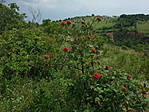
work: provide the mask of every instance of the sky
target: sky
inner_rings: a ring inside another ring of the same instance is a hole
[[[14,3],[16,3],[20,8],[20,13],[26,13],[27,17],[28,16],[27,20],[32,20],[31,12],[30,11],[31,9],[35,11],[40,10],[42,14],[41,18],[42,19],[37,22],[41,22],[44,19],[58,20],[62,19],[61,20],[68,18],[79,16],[83,16],[90,15],[94,14],[97,15],[118,16],[122,14],[149,14],[149,10],[148,3],[149,5],[149,0],[4,0],[6,1],[5,4]]]

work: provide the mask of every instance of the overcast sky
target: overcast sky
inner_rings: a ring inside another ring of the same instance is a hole
[[[35,10],[39,8],[42,13],[42,20],[44,19],[48,19],[55,20],[64,19],[70,17],[80,16],[84,16],[93,14],[98,15],[104,15],[111,16],[116,15],[118,16],[122,14],[136,14],[140,13],[149,14],[149,0],[5,0],[7,4],[10,3],[17,3],[17,4],[20,8],[20,13],[26,13],[28,17],[29,20],[31,20],[31,18],[29,10],[31,8]]]

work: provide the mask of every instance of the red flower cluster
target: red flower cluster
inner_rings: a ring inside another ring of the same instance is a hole
[[[96,53],[97,52],[96,49],[92,49],[92,53]]]
[[[129,79],[133,77],[131,75],[127,75],[127,79]]]
[[[68,24],[69,25],[73,23],[69,20],[68,21],[64,22],[66,21],[63,21],[59,24],[64,25]]]
[[[110,66],[106,65],[106,66],[105,70],[109,70],[110,68]]]
[[[149,93],[145,90],[140,91],[144,94],[148,94]]]
[[[64,48],[63,51],[69,51],[71,49],[67,48]]]
[[[95,18],[100,21],[103,20],[99,17]]]
[[[87,36],[90,40],[92,37],[88,35],[89,36]]]
[[[72,22],[68,20],[68,21],[65,22],[69,25],[73,23]]]
[[[74,39],[77,39],[79,37],[74,37]]]
[[[100,74],[96,73],[94,73],[93,76],[94,79],[98,79],[102,76]]]
[[[128,89],[122,85],[119,87],[121,87],[125,90],[128,91]]]
[[[62,20],[61,25],[65,25],[66,23],[67,22],[63,21]]]
[[[43,56],[47,59],[51,57],[48,55]]]

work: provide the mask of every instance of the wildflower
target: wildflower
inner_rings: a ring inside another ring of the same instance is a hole
[[[109,70],[110,68],[110,66],[106,65],[106,66],[105,70]]]
[[[96,73],[94,73],[93,76],[94,79],[98,79],[102,76],[100,74]]]
[[[68,20],[68,21],[65,22],[69,25],[73,23],[72,22]]]
[[[97,52],[96,49],[92,49],[92,53],[96,53]]]
[[[149,93],[145,90],[140,91],[144,94],[148,94]]]
[[[100,21],[103,20],[99,17],[95,18]]]
[[[74,39],[77,39],[79,37],[74,37]]]
[[[128,89],[122,85],[119,87],[121,87],[125,90],[128,91]]]
[[[64,48],[63,51],[69,51],[71,49],[67,48]]]
[[[133,77],[131,75],[127,75],[127,79],[129,79]]]
[[[67,22],[63,21],[62,20],[61,25],[65,25],[66,23]]]
[[[43,56],[47,59],[51,57],[48,55]]]
[[[92,37],[88,35],[89,36],[87,36],[90,40]]]

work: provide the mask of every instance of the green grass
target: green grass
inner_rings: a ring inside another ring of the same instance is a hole
[[[102,18],[103,20],[99,22],[101,23],[95,24],[94,25],[95,30],[96,29],[101,28],[105,28],[103,27],[109,28],[115,25],[118,18],[119,17],[103,17]],[[141,33],[146,33],[144,34],[149,33],[149,21],[145,22],[138,22],[137,26],[137,30]],[[78,21],[80,21],[81,22],[83,18],[84,18],[88,21],[91,22],[94,17],[95,16],[89,16],[88,17],[79,17],[77,18],[78,17],[74,18],[70,19],[75,22]],[[132,30],[135,28],[133,27],[128,27],[128,29]]]
[[[105,45],[104,46],[104,50],[102,52],[102,63],[104,63],[118,69],[121,69],[130,74],[134,77],[134,79],[142,81],[148,81],[149,83],[149,68],[148,70],[149,63],[149,59],[148,57],[144,57],[144,54],[139,52],[134,51],[133,49],[129,49],[125,50],[120,47],[115,46],[113,45],[107,44]]]
[[[98,24],[94,24],[93,27],[96,29],[106,27],[108,28],[113,26],[114,25],[116,20],[117,20],[117,17],[100,17],[102,18],[102,22],[101,20]],[[84,17],[72,18],[71,20],[74,22],[82,22],[84,18],[85,18],[86,21],[91,22],[93,18],[97,18],[93,16],[89,16],[89,17]]]
[[[55,112],[59,110],[64,111],[66,111],[61,109],[64,109],[68,107],[68,106],[65,101],[66,99],[70,100],[67,95],[67,84],[72,81],[71,80],[67,80],[62,77],[66,74],[61,74],[61,72],[55,72],[54,74],[58,77],[54,80],[49,82],[49,81],[45,79],[35,80],[32,79],[27,77],[22,78],[18,76],[14,77],[10,80],[2,79],[0,81],[4,83],[0,83],[4,93],[0,97],[0,104],[1,112],[26,112],[26,110],[29,112],[35,111],[36,107],[40,108],[40,106],[45,108],[45,110],[43,109],[46,112],[48,112],[48,109],[52,108],[51,111],[54,107]],[[104,45],[103,50],[101,53],[101,63],[107,65],[108,65],[116,69],[121,69],[130,74],[133,76],[133,79],[142,84],[146,83],[149,88],[149,83],[148,78],[145,76],[149,76],[149,72],[148,67],[149,63],[149,59],[145,57],[143,57],[143,53],[137,52],[132,49],[129,49],[125,50],[120,47],[115,46],[113,45],[108,44]],[[42,110],[36,110],[36,112],[40,112]]]
[[[137,27],[139,32],[144,33],[148,33],[149,35],[149,21],[145,22],[140,24],[139,23]]]

